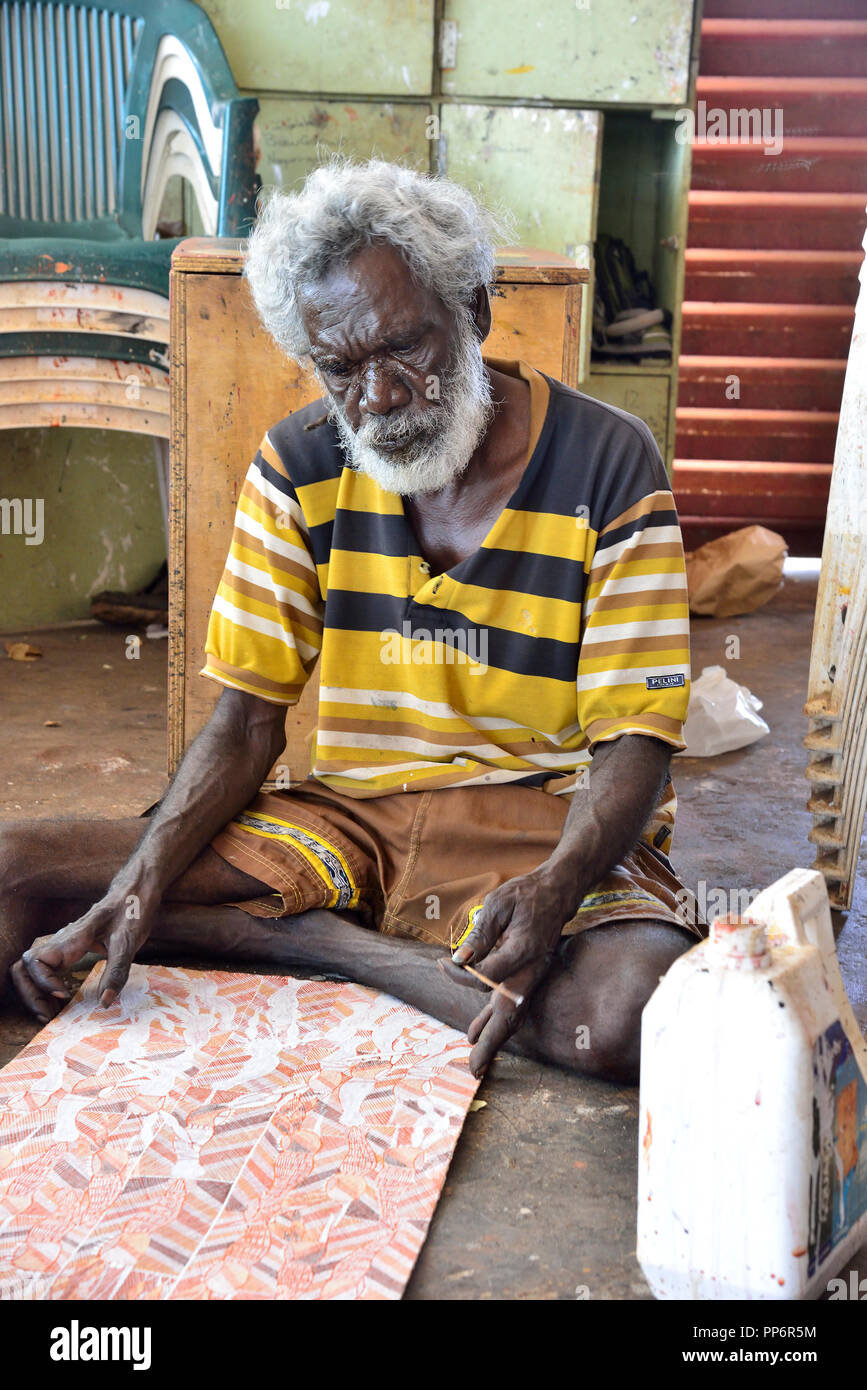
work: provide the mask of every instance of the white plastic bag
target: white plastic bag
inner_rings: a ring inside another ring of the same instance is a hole
[[[687,718],[684,728],[687,756],[709,757],[752,744],[771,730],[757,712],[762,708],[762,702],[745,687],[731,680],[721,666],[704,667],[699,678],[692,684]]]

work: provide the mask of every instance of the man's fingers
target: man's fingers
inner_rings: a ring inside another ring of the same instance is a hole
[[[122,927],[111,933],[107,945],[107,963],[100,982],[100,1001],[104,1007],[109,1007],[126,983],[132,961],[140,943],[127,929]]]
[[[483,1027],[469,1058],[469,1068],[476,1077],[482,1074],[498,1051],[521,1023],[520,1011],[514,1006],[509,1006],[508,1010],[496,1007],[496,1002],[491,1008],[491,1015]]]
[[[489,952],[505,930],[511,917],[511,904],[504,904],[500,908],[495,901],[486,900],[476,917],[471,931],[460,940],[452,955],[452,960],[457,964],[474,964]]]
[[[69,925],[51,936],[37,939],[23,954],[22,959],[27,972],[36,985],[45,993],[67,1002],[71,995],[59,971],[71,967],[91,950],[98,949],[96,938],[96,927],[85,918]]]
[[[24,1006],[42,1022],[47,1023],[59,1010],[61,1006],[58,1001],[50,997],[45,997],[28,974],[23,962],[20,960],[15,962],[10,971],[11,978],[16,991]]]
[[[546,956],[540,954],[540,943],[527,933],[519,934],[511,929],[499,942],[489,954],[473,962],[474,967],[496,983],[500,983],[532,964],[538,964],[540,970],[547,969]]]
[[[470,987],[480,991],[487,991],[487,986],[462,966],[455,965],[451,959],[439,959],[437,963],[442,972],[452,981],[461,985]]]
[[[48,962],[43,956],[35,955],[32,951],[25,951],[21,958],[24,963],[25,969],[32,981],[46,994],[52,994],[56,999],[69,999],[69,991],[55,970],[50,968],[55,962]]]
[[[482,1011],[471,1023],[467,1031],[467,1037],[470,1044],[475,1044],[478,1040],[493,1011],[493,1005],[489,1004]]]
[[[468,1065],[475,1076],[480,1076],[500,1048],[523,1024],[528,1012],[531,995],[544,977],[545,970],[536,963],[508,977],[504,984],[510,993],[501,988],[493,992],[489,1003],[472,1022],[467,1032],[468,1041],[473,1045]],[[521,999],[517,1004],[510,994]]]
[[[23,957],[29,962],[36,959],[45,967],[53,971],[70,968],[87,953],[93,949],[97,933],[96,927],[85,919],[76,921],[49,937],[37,939]]]

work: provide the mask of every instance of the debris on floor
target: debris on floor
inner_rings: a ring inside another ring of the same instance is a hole
[[[692,684],[687,717],[683,733],[686,744],[686,755],[693,757],[710,757],[750,745],[770,732],[768,724],[758,715],[763,703],[745,687],[730,679],[719,665],[704,668],[699,678]]]
[[[37,660],[43,655],[42,649],[25,641],[6,641],[4,645],[7,655],[11,660],[25,662]]]
[[[168,571],[165,563],[155,578],[145,589],[131,595],[115,591],[104,591],[93,596],[90,606],[91,616],[110,625],[129,627],[157,626],[168,628]]]

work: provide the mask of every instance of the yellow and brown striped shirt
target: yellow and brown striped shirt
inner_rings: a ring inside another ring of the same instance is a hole
[[[532,394],[529,458],[519,484],[478,551],[442,575],[429,573],[401,499],[345,465],[335,428],[329,422],[307,429],[324,411],[319,400],[267,431],[239,499],[232,544],[210,618],[204,675],[272,702],[294,704],[319,657],[319,708],[311,776],[354,798],[478,783],[518,782],[565,794],[584,783],[593,745],[629,733],[650,734],[680,749],[689,693],[689,625],[682,540],[666,473],[653,438],[644,423],[519,364],[490,359],[490,365],[527,379]],[[670,783],[642,837],[667,851],[676,803]]]

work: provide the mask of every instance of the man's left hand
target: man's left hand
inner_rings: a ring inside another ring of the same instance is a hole
[[[487,1004],[469,1026],[467,1037],[474,1046],[468,1063],[475,1076],[482,1073],[504,1042],[521,1026],[528,1010],[531,996],[551,967],[564,924],[573,916],[580,902],[574,870],[568,876],[544,865],[528,874],[514,878],[487,896],[469,935],[442,967],[450,979],[476,989],[488,989],[463,967],[468,964],[494,982],[502,984],[514,995],[523,997],[519,1005],[501,991],[493,991]]]

